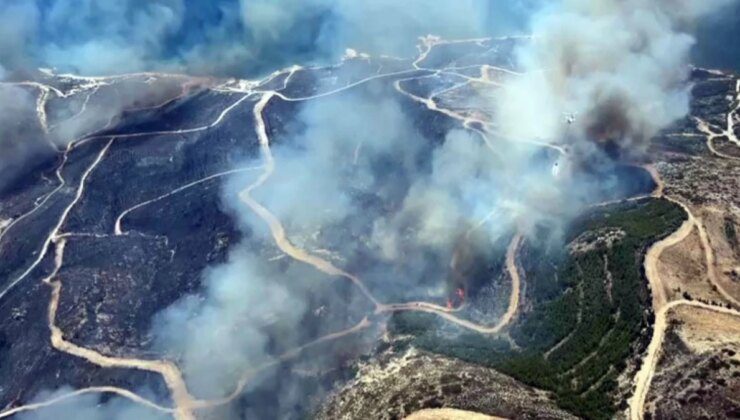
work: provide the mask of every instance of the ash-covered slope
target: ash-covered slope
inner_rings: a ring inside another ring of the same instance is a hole
[[[100,399],[105,414],[141,410],[140,416],[299,418],[317,410],[327,393],[335,392],[321,411],[334,417],[355,418],[359,408],[345,405],[344,395],[364,395],[366,384],[356,360],[364,355],[394,357],[413,345],[448,356],[432,356],[454,367],[464,361],[473,378],[491,371],[491,379],[464,381],[452,372],[402,384],[403,393],[377,397],[393,403],[379,413],[390,418],[441,405],[512,417],[520,407],[542,403],[553,417],[609,415],[625,404],[639,357],[649,341],[650,297],[641,265],[647,247],[676,230],[685,217],[678,206],[658,198],[655,179],[636,162],[602,161],[569,165],[569,147],[540,138],[505,139],[498,135],[489,101],[506,79],[517,76],[511,53],[521,38],[450,41],[425,37],[416,59],[375,58],[349,51],[344,61],[333,67],[284,69],[261,81],[199,79],[155,74],[96,79],[52,75],[38,83],[13,86],[37,97],[27,121],[39,121],[29,139],[40,142],[30,170],[17,172],[0,194],[0,404],[8,415],[16,409],[42,414],[52,413],[28,404],[64,397],[72,410],[95,407]],[[508,383],[527,394],[497,398],[423,397],[458,383],[478,387],[470,393],[480,396]],[[694,114],[721,124],[729,106],[718,98],[726,89],[711,98],[698,94]],[[710,91],[717,80],[699,78],[697,92]],[[537,391],[516,381],[556,392]],[[687,147],[674,141],[660,147]],[[74,398],[74,389],[92,398]]]
[[[306,102],[328,100],[358,91],[365,95],[399,86],[395,94],[423,138],[438,144],[457,120],[427,109],[418,97],[401,90],[401,83],[418,79],[443,87],[437,70],[425,68],[423,61],[354,57],[335,67],[310,69],[291,68],[260,82],[196,79],[172,75],[146,74],[99,79],[49,75],[38,82],[13,85],[39,100],[27,117],[39,125],[33,134],[24,134],[40,153],[26,156],[34,165],[15,172],[3,190],[0,202],[2,275],[0,310],[2,323],[2,406],[9,408],[29,401],[40,392],[67,386],[93,392],[95,387],[112,386],[143,393],[165,406],[172,405],[170,379],[162,372],[164,364],[153,363],[142,367],[138,361],[170,359],[175,362],[185,356],[158,344],[156,316],[179,300],[204,294],[204,269],[225,263],[228,253],[241,248],[254,249],[269,262],[279,253],[265,237],[254,237],[236,213],[249,211],[246,207],[233,208],[235,192],[257,179],[265,167],[260,155],[256,105],[273,90],[276,96],[263,108],[259,120],[264,122],[273,147],[294,138],[296,115]],[[317,315],[296,321],[306,332],[293,332],[290,342],[307,343],[362,317],[366,303],[340,308],[355,292],[345,283],[328,282],[315,290],[300,290]],[[511,41],[485,41],[455,52],[470,70],[485,63],[500,64],[509,53]],[[275,277],[288,270],[308,272],[302,276],[321,277],[298,264],[287,264],[279,259],[274,263]],[[246,402],[275,415],[284,409],[277,403],[253,403]],[[439,66],[450,66],[450,51],[433,55]],[[273,358],[290,349],[286,344],[268,346]],[[484,67],[478,76],[465,76],[471,83],[488,76]],[[372,202],[372,197],[358,193],[354,200]],[[284,385],[267,383],[267,389],[280,389]],[[323,362],[334,370],[337,360]],[[370,348],[360,345],[351,355]],[[67,140],[68,133],[76,133],[79,137]],[[337,314],[323,315],[329,307]],[[395,293],[376,287],[375,292]],[[285,335],[277,325],[275,335]],[[118,112],[106,112],[114,104]],[[60,335],[52,340],[52,329]],[[421,146],[416,153],[427,154]],[[308,400],[310,392],[298,400]]]
[[[55,322],[68,340],[111,356],[140,356],[146,352],[151,317],[184,294],[198,289],[200,272],[210,264],[224,260],[229,244],[238,241],[242,234],[219,204],[221,172],[233,170],[234,160],[255,152],[256,137],[252,129],[250,102],[241,94],[213,92],[207,89],[182,96],[156,108],[127,111],[111,130],[119,136],[84,136],[53,154],[47,153],[39,168],[19,175],[16,182],[4,188],[0,214],[6,222],[1,237],[2,266],[3,372],[3,405],[61,385],[80,387],[108,385],[148,386],[164,398],[168,396],[160,375],[129,369],[102,370],[84,359],[51,348],[48,315],[51,288],[41,282],[55,270],[55,258],[61,258],[59,244],[66,243],[57,276],[63,283]],[[127,80],[112,79],[93,83],[66,99],[57,97],[45,105],[50,118],[54,109],[82,97],[92,113],[100,109],[93,104],[107,90],[127,87]],[[87,80],[57,78],[47,81],[52,89],[83,85]],[[167,131],[170,123],[191,132],[152,134],[147,132]],[[170,83],[169,78],[154,76],[153,84]],[[149,124],[146,130],[134,131],[133,124]],[[245,107],[224,111],[241,100]],[[216,122],[223,112],[223,118],[209,130],[201,129]],[[85,118],[85,109],[80,109],[78,118]],[[120,222],[119,215],[133,208]],[[162,197],[181,187],[180,193]],[[151,76],[132,77],[144,81]],[[127,233],[115,230],[120,225]]]

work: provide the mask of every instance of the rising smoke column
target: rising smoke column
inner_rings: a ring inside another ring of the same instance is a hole
[[[517,51],[517,58],[526,74],[509,82],[498,102],[498,121],[504,135],[516,139],[543,139],[550,142],[568,143],[587,150],[592,144],[633,155],[644,151],[649,141],[658,131],[687,114],[689,108],[690,88],[688,83],[689,55],[694,42],[690,29],[697,19],[728,4],[731,0],[692,1],[685,0],[565,0],[554,5],[547,6],[534,15],[532,22],[534,40]],[[576,117],[572,127],[566,122],[571,115]]]

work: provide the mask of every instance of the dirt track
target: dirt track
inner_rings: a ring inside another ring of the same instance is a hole
[[[473,412],[447,408],[440,409],[428,409],[417,412],[405,418],[405,420],[506,420],[500,417],[495,417]]]
[[[653,308],[655,315],[655,323],[653,327],[653,335],[641,367],[634,379],[635,385],[635,390],[630,402],[630,420],[642,420],[644,414],[646,397],[657,366],[660,352],[668,324],[668,315],[671,309],[681,305],[700,307],[719,312],[740,316],[740,312],[722,307],[708,305],[700,302],[684,300],[679,300],[668,302],[665,286],[661,278],[658,267],[658,263],[662,253],[668,248],[679,243],[688,237],[695,227],[699,230],[703,251],[707,265],[707,274],[712,284],[718,286],[714,273],[714,260],[713,253],[700,220],[694,217],[690,209],[684,204],[672,198],[665,196],[663,192],[664,184],[655,168],[650,167],[649,171],[654,178],[658,187],[653,196],[667,199],[681,206],[687,214],[687,219],[678,230],[666,238],[654,244],[647,252],[644,263],[646,276],[649,282],[653,298]],[[732,302],[737,302],[719,286],[720,293]]]

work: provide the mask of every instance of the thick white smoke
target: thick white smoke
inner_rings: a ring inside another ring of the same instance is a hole
[[[306,310],[306,304],[302,298],[289,290],[274,278],[280,274],[244,248],[238,248],[232,251],[229,262],[208,270],[204,275],[205,300],[195,296],[188,296],[169,308],[159,316],[155,324],[157,345],[179,359],[193,394],[206,398],[222,397],[234,390],[238,381],[245,371],[270,361],[267,350],[269,335],[263,330],[278,322],[296,326]]]
[[[629,154],[639,154],[658,131],[687,114],[690,96],[688,82],[689,56],[694,40],[689,30],[701,16],[717,10],[731,0],[694,1],[686,0],[566,0],[547,7],[533,16],[532,22],[533,40],[518,50],[517,58],[525,74],[509,81],[498,101],[498,120],[503,135],[516,139],[541,139],[551,142],[565,143],[594,142],[603,146],[616,146]]]

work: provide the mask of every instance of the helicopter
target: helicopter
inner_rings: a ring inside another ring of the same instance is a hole
[[[575,112],[566,112],[568,113],[564,113],[565,120],[568,125],[573,125],[577,120],[577,113]]]

